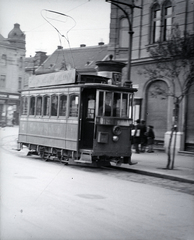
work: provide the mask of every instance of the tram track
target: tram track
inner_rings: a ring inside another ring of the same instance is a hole
[[[95,168],[90,166],[82,166],[72,165],[70,164],[66,166],[72,168],[76,168],[75,167],[81,171],[97,172],[108,175],[111,177],[122,179],[122,180],[136,182],[145,184],[149,184],[169,189],[176,191],[179,191],[187,194],[194,195],[194,184],[185,182],[181,182],[170,179],[166,179],[161,177],[152,176],[148,173],[139,170],[126,168],[122,167],[112,166],[103,166]],[[17,135],[8,135],[10,136],[1,137],[0,140],[0,148],[8,153],[18,157],[30,158],[34,158],[42,160],[39,156],[26,156],[29,151],[26,147],[20,151],[17,150]],[[51,162],[55,162],[61,164],[66,164],[62,162],[64,161],[49,160],[48,163]]]

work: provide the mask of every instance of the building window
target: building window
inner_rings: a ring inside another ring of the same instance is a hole
[[[5,75],[1,75],[0,78],[0,88],[3,89],[6,87],[6,76]]]
[[[134,99],[133,112],[133,119],[135,120],[140,119],[141,113],[142,99]]]
[[[163,3],[162,7],[162,9],[158,3],[156,3],[152,6],[151,11],[151,32],[150,43],[155,43],[160,40],[164,41],[168,40],[171,34],[172,26],[172,15],[173,13],[172,8],[172,4],[170,0],[168,0]]]
[[[59,116],[66,116],[67,101],[67,96],[63,95],[60,96],[59,107]]]
[[[51,98],[51,116],[57,116],[58,104],[58,96],[56,95],[52,95]]]
[[[152,17],[151,28],[151,42],[154,43],[158,41],[159,39],[160,41],[160,37],[161,23],[161,12],[160,5],[156,3],[156,4],[153,5],[151,12]]]
[[[128,48],[129,46],[129,26],[127,18],[122,18],[120,21],[120,26],[119,30],[120,28],[119,37],[119,46],[122,48]]]
[[[35,113],[35,98],[36,97],[32,96],[30,98],[30,115],[34,115]]]
[[[70,98],[70,108],[69,112],[70,110],[69,115],[71,117],[78,117],[78,111],[79,99],[78,95],[71,95]]]
[[[7,62],[7,58],[6,54],[2,54],[2,65],[6,66]]]
[[[43,115],[45,116],[49,116],[50,101],[50,96],[44,96],[43,99]]]
[[[36,115],[41,116],[42,114],[42,97],[40,96],[37,97],[36,108]]]
[[[163,41],[164,41],[168,40],[171,34],[172,28],[172,6],[170,1],[168,1],[164,3],[163,8]]]
[[[23,59],[24,58],[20,57],[19,62],[19,68],[22,68],[23,66]]]
[[[22,88],[22,78],[20,76],[18,79],[18,90],[21,90]]]

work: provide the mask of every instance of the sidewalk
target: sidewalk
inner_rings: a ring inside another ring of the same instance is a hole
[[[167,162],[167,154],[163,152],[159,151],[155,151],[154,153],[146,153],[148,152],[137,154],[133,152],[132,157],[132,162],[138,162],[138,164],[134,165],[123,164],[118,168],[125,169],[130,169],[131,172],[157,177],[168,179],[185,182],[192,183],[194,184],[194,154],[186,155],[177,154],[175,158],[174,170],[169,170],[165,169]],[[17,144],[18,126],[13,126],[15,127],[10,127],[0,128],[0,139],[6,149],[12,151],[17,148]],[[111,165],[116,166],[114,163]]]
[[[167,164],[167,154],[164,152],[158,151],[153,152],[155,153],[146,153],[148,152],[137,154],[133,152],[132,157],[132,162],[139,162],[135,165],[122,164],[119,168],[126,169],[130,169],[131,172],[152,176],[179,181],[183,182],[194,183],[194,154],[192,155],[183,155],[177,154],[175,157],[174,169],[172,170],[165,169]]]

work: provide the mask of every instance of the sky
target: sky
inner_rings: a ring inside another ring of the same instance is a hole
[[[78,47],[82,44],[86,44],[86,46],[95,46],[101,41],[107,44],[109,43],[110,13],[110,3],[108,3],[104,0],[0,0],[0,33],[6,38],[8,37],[8,33],[13,29],[15,23],[20,24],[20,29],[26,34],[26,57],[34,56],[36,51],[44,51],[50,54],[54,52],[60,44],[64,48],[70,48]]]

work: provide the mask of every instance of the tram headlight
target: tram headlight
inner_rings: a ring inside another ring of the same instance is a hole
[[[120,126],[114,126],[113,129],[113,134],[116,134],[114,135],[119,136],[121,134],[121,130]]]
[[[112,138],[113,142],[118,142],[119,138],[118,136],[113,136]]]

